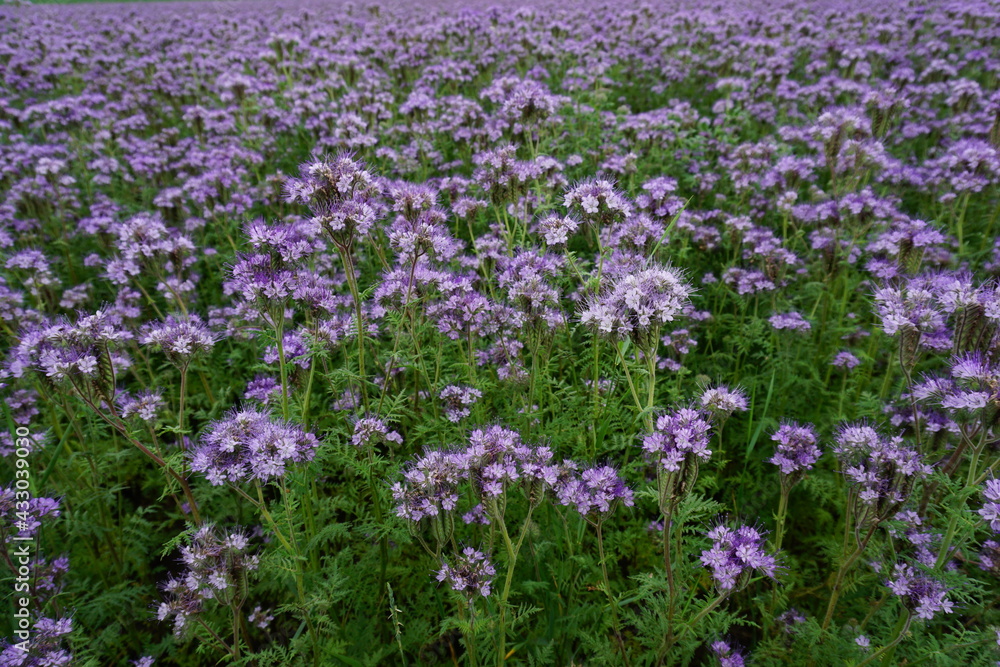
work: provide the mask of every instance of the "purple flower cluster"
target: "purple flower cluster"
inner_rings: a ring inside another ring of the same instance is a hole
[[[0,667],[56,667],[74,664],[74,656],[67,650],[62,647],[62,643],[73,630],[71,618],[56,619],[41,617],[35,620],[30,636],[26,642],[15,644],[0,643]]]
[[[349,153],[343,153],[332,157],[316,158],[300,167],[300,179],[290,178],[285,183],[286,200],[308,205],[313,215],[311,222],[323,230],[330,239],[345,251],[350,251],[356,239],[365,236],[371,231],[381,214],[380,207],[376,197],[381,194],[375,178],[366,168]]]
[[[203,613],[205,601],[214,599],[224,606],[235,603],[238,607],[246,599],[248,575],[259,567],[259,557],[251,551],[248,537],[238,529],[224,534],[209,523],[194,532],[188,545],[181,547],[181,561],[185,569],[181,575],[169,579],[161,586],[168,598],[158,606],[157,615],[160,622],[173,618],[175,635],[180,637],[189,629],[191,617]]]
[[[776,314],[770,317],[769,321],[773,328],[780,330],[807,331],[811,329],[811,324],[803,318],[801,314],[797,312],[788,312],[790,313]]]
[[[903,604],[921,619],[930,620],[938,613],[952,613],[954,605],[948,598],[948,589],[939,581],[919,571],[911,565],[904,563],[897,563],[894,567],[892,577],[884,583],[894,594],[900,597]]]
[[[866,422],[842,425],[836,434],[834,451],[844,466],[844,474],[854,483],[857,502],[854,509],[859,526],[877,524],[894,516],[909,497],[917,480],[931,474],[931,469],[916,450],[906,445],[901,437],[884,437]]]
[[[714,421],[724,421],[735,412],[745,412],[749,406],[746,394],[741,388],[731,389],[725,386],[707,388],[702,394],[699,400],[701,408],[710,413]]]
[[[42,520],[47,517],[55,518],[60,516],[60,500],[43,497],[33,497],[26,490],[16,489],[13,485],[6,488],[0,487],[0,536],[4,544],[9,544],[15,537],[22,541],[33,538],[42,524]]]
[[[165,321],[147,324],[144,328],[139,340],[143,344],[152,346],[163,351],[170,362],[179,368],[186,368],[193,359],[210,351],[216,342],[216,337],[197,315],[188,315],[181,317],[170,315]]]
[[[133,417],[150,424],[157,422],[159,412],[164,408],[165,402],[161,394],[154,390],[144,390],[135,394],[120,392],[116,398],[120,416],[125,420]]]
[[[491,519],[501,520],[508,499],[507,492],[515,486],[521,489],[531,505],[538,505],[550,488],[557,502],[575,507],[583,516],[590,517],[611,513],[619,503],[628,506],[633,504],[632,493],[611,466],[597,466],[581,471],[574,461],[555,462],[549,447],[526,445],[517,432],[497,424],[471,431],[466,447],[453,450],[430,450],[407,467],[403,474],[404,480],[393,485],[392,492],[397,503],[396,514],[414,523],[456,510],[459,498],[459,484],[469,481],[475,500],[482,506],[473,510],[468,522],[477,521],[485,510]]]
[[[605,465],[584,469],[577,478],[566,476],[556,484],[555,494],[560,504],[574,507],[579,513],[592,522],[601,516],[611,514],[619,504],[629,507],[633,506],[633,492],[622,479],[615,468]]]
[[[986,481],[983,493],[985,501],[982,508],[977,511],[985,522],[987,522],[994,533],[1000,533],[1000,480],[996,479],[991,479]]]
[[[482,397],[482,392],[472,387],[457,385],[448,385],[441,390],[439,396],[444,403],[445,416],[449,421],[457,423],[470,415],[470,407],[475,404],[478,399]]]
[[[660,510],[665,514],[669,514],[680,500],[691,491],[697,479],[700,463],[709,460],[712,453],[709,447],[712,435],[712,425],[709,413],[692,408],[682,407],[657,417],[653,431],[643,437],[642,448],[656,468]]]
[[[712,651],[718,660],[720,667],[745,667],[745,659],[741,652],[730,641],[718,640],[711,644]]]
[[[496,573],[495,568],[485,554],[471,547],[465,547],[460,555],[455,558],[454,565],[443,561],[441,569],[437,572],[437,581],[442,582],[447,582],[453,590],[463,593],[471,601],[477,596],[488,597],[491,593],[492,578]]]
[[[397,432],[390,429],[384,420],[374,417],[366,417],[357,420],[354,425],[354,430],[351,440],[351,444],[357,447],[372,447],[383,442],[391,442],[401,446],[404,438]]]
[[[630,339],[645,351],[657,343],[659,327],[681,315],[693,291],[693,287],[686,281],[680,271],[671,267],[650,265],[634,273],[626,273],[612,279],[596,298],[590,300],[580,314],[580,321],[600,334],[621,340]]]
[[[771,438],[777,445],[774,456],[768,461],[779,467],[782,477],[782,483],[791,486],[795,484],[807,470],[811,470],[822,454],[817,444],[817,438],[814,427],[810,424],[802,425],[793,421],[787,421],[781,425]]]
[[[289,463],[298,463],[312,460],[319,442],[315,436],[294,425],[274,420],[268,412],[252,408],[233,409],[228,417],[210,425],[200,438],[191,456],[192,471],[204,473],[212,485],[233,484],[251,480],[265,482],[283,476]]]
[[[720,525],[708,532],[708,537],[713,540],[712,546],[702,552],[700,560],[711,571],[717,587],[725,595],[745,588],[755,570],[771,578],[775,576],[778,566],[775,556],[766,552],[765,545],[765,534],[753,527],[744,525],[738,526],[734,529],[724,525]]]

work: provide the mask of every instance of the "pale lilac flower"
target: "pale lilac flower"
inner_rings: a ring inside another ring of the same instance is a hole
[[[127,392],[120,392],[117,397],[120,416],[124,419],[135,417],[147,423],[154,423],[157,419],[158,413],[165,407],[165,402],[161,394],[154,390],[143,390],[134,395]]]
[[[731,389],[721,385],[717,387],[710,387],[703,392],[700,398],[701,408],[711,413],[714,419],[726,419],[735,412],[745,412],[748,408],[748,400],[745,392],[741,388]]]
[[[168,596],[159,606],[156,614],[161,622],[173,618],[175,636],[182,637],[190,627],[191,618],[203,612],[205,601],[216,599],[221,604],[242,603],[248,591],[244,583],[248,574],[259,567],[259,555],[250,552],[248,537],[238,529],[227,533],[219,530],[213,524],[205,524],[194,532],[188,544],[181,547],[181,560],[185,567],[179,576],[169,578],[161,587]]]
[[[560,216],[551,214],[541,219],[538,223],[538,230],[548,246],[558,246],[566,244],[570,235],[572,235],[578,228],[581,223],[568,216]]]
[[[931,467],[924,463],[921,455],[912,447],[905,445],[901,437],[884,437],[868,424],[862,422],[842,425],[835,438],[835,453],[844,465],[844,473],[855,485],[856,502],[854,510],[859,525],[882,522],[894,516],[909,497],[917,480],[931,474]]]
[[[563,469],[567,474],[561,475],[555,486],[555,493],[560,504],[572,506],[589,521],[594,521],[613,512],[618,503],[628,507],[634,504],[632,491],[625,484],[615,469],[609,466],[596,466],[585,470],[578,476],[572,473],[571,469]]]
[[[147,324],[143,329],[139,342],[163,351],[170,362],[179,368],[186,368],[194,358],[209,353],[216,341],[216,337],[197,315],[192,314],[185,316],[168,316],[165,321]]]
[[[261,629],[266,629],[274,619],[269,610],[264,610],[261,606],[257,605],[248,617],[248,622],[253,625]]]

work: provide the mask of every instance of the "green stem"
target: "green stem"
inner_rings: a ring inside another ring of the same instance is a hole
[[[832,620],[833,616],[843,583],[844,577],[860,556],[864,550],[877,527],[877,523],[870,528],[865,536],[854,551],[847,557],[838,570],[831,592],[830,598],[822,626],[823,631],[827,630]],[[845,530],[845,554],[848,533]]]
[[[346,277],[355,307],[356,331],[358,346],[358,358],[362,400],[366,412],[368,412],[369,406],[366,377],[364,339],[363,315],[361,305],[360,293],[352,258],[342,249],[341,255],[345,268]]]
[[[281,388],[281,394],[282,416],[285,421],[289,420],[287,366],[286,366],[283,341],[284,315],[282,314],[275,323],[275,331],[279,365]]]
[[[603,581],[605,590],[610,604],[613,625],[616,637],[624,662],[628,666],[630,662],[621,633],[617,603],[611,591],[607,569],[606,560],[603,542],[603,534],[602,530],[603,520],[599,518],[595,523],[596,527],[599,551],[599,555]]]
[[[506,576],[499,607],[499,628],[497,664],[502,667],[506,659],[506,609],[518,553],[530,524],[533,507],[529,505],[529,510],[521,529],[516,545],[512,544],[503,516],[497,516],[498,522],[504,542],[508,559]]]

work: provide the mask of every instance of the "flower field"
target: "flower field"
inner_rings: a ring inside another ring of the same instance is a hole
[[[0,667],[137,665],[776,666],[1000,665],[1000,325],[1000,2],[993,0],[605,3],[322,2],[310,0],[0,6],[0,518]]]

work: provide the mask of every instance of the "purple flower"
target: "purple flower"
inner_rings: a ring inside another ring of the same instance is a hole
[[[346,251],[350,251],[356,239],[369,233],[380,216],[380,205],[375,199],[380,193],[375,177],[348,152],[331,157],[318,157],[300,167],[300,178],[286,180],[285,191],[287,201],[307,204],[313,214],[312,223],[322,229],[333,242]]]
[[[560,246],[566,244],[570,235],[572,235],[578,228],[581,223],[569,216],[560,216],[555,214],[551,214],[541,219],[538,223],[538,230],[545,242],[549,246]]]
[[[133,395],[127,392],[119,392],[117,399],[121,417],[125,420],[134,416],[143,421],[151,424],[157,421],[158,412],[165,406],[165,402],[160,393],[153,390],[145,390]]]
[[[258,401],[263,405],[267,405],[280,399],[281,391],[280,381],[276,378],[268,376],[258,375],[248,383],[244,395],[245,399]]]
[[[861,361],[852,353],[846,350],[842,350],[836,354],[830,365],[837,367],[841,367],[850,370],[861,364]]]
[[[0,645],[0,664],[4,667],[54,667],[73,664],[74,658],[69,652],[61,647],[64,638],[72,632],[72,619],[68,618],[54,619],[40,616],[34,623],[33,631],[27,641],[16,645]]]
[[[233,409],[228,418],[212,423],[201,437],[191,457],[192,471],[202,472],[213,485],[254,480],[265,482],[284,475],[288,464],[312,460],[319,442],[315,436],[292,424],[273,420],[269,412],[253,408]]]
[[[38,497],[32,497],[27,500],[28,508],[18,507],[18,503],[24,502],[23,494],[19,497],[18,492],[13,485],[6,488],[0,487],[0,534],[6,543],[11,542],[15,536],[22,540],[33,538],[42,524],[42,519],[46,517],[60,517],[60,501],[52,498]],[[17,528],[11,532],[10,528]]]
[[[986,540],[983,544],[980,553],[980,569],[991,573],[995,576],[1000,576],[1000,542],[993,540]]]
[[[495,569],[485,554],[471,547],[465,547],[460,555],[455,558],[453,565],[443,561],[441,569],[437,573],[437,581],[446,582],[456,591],[461,592],[472,602],[476,596],[488,597],[491,593],[492,577],[496,574]]]
[[[246,620],[260,629],[266,629],[274,619],[274,616],[270,614],[270,610],[264,610],[261,606],[257,605]]]
[[[931,620],[938,612],[949,613],[953,612],[953,603],[947,599],[948,589],[940,582],[918,571],[911,565],[903,563],[897,563],[893,571],[893,577],[884,583],[892,592],[901,598],[904,605],[922,619]]]
[[[700,398],[701,408],[711,413],[716,420],[725,420],[735,412],[745,412],[748,408],[748,402],[746,394],[742,389],[732,389],[722,385],[705,389]]]
[[[630,216],[633,210],[632,205],[623,194],[616,190],[612,182],[604,179],[594,179],[580,183],[566,192],[563,203],[566,207],[580,216],[583,220],[596,224],[605,225],[617,221],[621,221]]]
[[[583,470],[579,476],[567,475],[556,484],[555,492],[560,504],[573,506],[589,521],[594,521],[613,512],[619,503],[629,507],[634,505],[632,491],[625,484],[615,469],[609,466],[597,466]]]
[[[371,417],[366,417],[357,420],[354,425],[354,431],[351,440],[352,445],[359,447],[370,447],[383,442],[391,442],[402,445],[403,440],[399,433],[390,429],[382,419]]]
[[[147,324],[138,342],[163,350],[169,362],[180,368],[186,368],[193,358],[209,353],[216,341],[216,337],[197,315],[168,316],[164,322]]]
[[[775,455],[768,461],[778,466],[782,474],[783,484],[787,480],[788,487],[794,484],[806,470],[810,470],[823,453],[816,444],[817,438],[814,427],[810,424],[801,425],[793,421],[789,421],[782,424],[770,439],[777,443]]]
[[[694,290],[680,271],[671,267],[652,264],[635,273],[624,273],[612,279],[607,287],[595,298],[590,300],[580,314],[581,322],[599,333],[619,340],[630,339],[642,349],[647,350],[656,345],[659,327],[681,315]]]
[[[449,421],[457,423],[470,414],[470,406],[476,403],[477,400],[482,397],[482,393],[478,390],[471,387],[456,385],[449,385],[442,389],[439,395],[445,405],[445,415]]]
[[[836,444],[834,451],[844,466],[844,472],[855,485],[856,500],[854,509],[859,526],[879,523],[893,517],[910,495],[916,480],[930,474],[931,468],[923,462],[921,455],[914,449],[905,445],[901,437],[885,438],[867,423],[841,425],[835,438]]]
[[[450,512],[456,508],[458,501],[457,486],[467,475],[468,471],[465,457],[462,453],[437,450],[430,450],[407,467],[403,474],[404,481],[395,483],[392,488],[393,498],[397,501],[396,512],[400,517],[416,523],[427,517],[435,517],[444,512]]]
[[[712,571],[712,576],[721,592],[725,594],[740,590],[748,584],[755,570],[773,579],[777,570],[777,559],[765,550],[765,534],[753,527],[742,525],[732,529],[724,525],[720,525],[708,532],[708,537],[714,541],[711,548],[702,552],[700,561]]]
[[[653,432],[643,436],[642,447],[656,467],[660,511],[668,515],[677,504],[693,487],[698,475],[700,462],[709,460],[712,453],[708,448],[712,436],[711,423],[707,413],[691,408],[679,408],[657,418]]]
[[[189,619],[203,612],[205,602],[213,599],[224,605],[241,604],[247,596],[246,576],[259,567],[259,557],[250,551],[250,543],[246,534],[238,529],[224,533],[211,524],[205,524],[194,532],[189,543],[180,549],[184,570],[179,576],[168,579],[161,587],[167,595],[167,599],[160,604],[157,611],[158,620],[163,621],[173,618],[175,635],[181,637],[190,626]]]
[[[770,324],[777,330],[786,330],[807,331],[811,329],[811,324],[803,318],[801,314],[793,311],[788,313],[772,315],[769,319]]]
[[[986,501],[983,506],[978,512],[984,521],[988,522],[992,530],[997,533],[1000,533],[1000,479],[992,479],[987,480],[983,491],[983,495]]]
[[[723,640],[716,640],[711,646],[712,651],[718,659],[720,667],[745,667],[745,657],[731,643]]]

